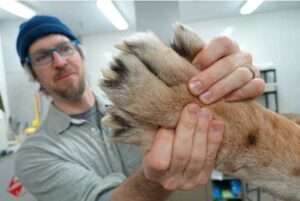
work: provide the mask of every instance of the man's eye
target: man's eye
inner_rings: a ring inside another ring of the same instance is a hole
[[[63,53],[67,53],[73,50],[72,46],[68,45],[64,45],[60,47],[59,47],[58,51]]]
[[[31,59],[35,62],[41,62],[45,60],[49,57],[49,54],[45,53],[41,53],[36,55]]]

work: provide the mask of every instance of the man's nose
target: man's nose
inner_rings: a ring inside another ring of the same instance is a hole
[[[57,68],[62,67],[64,67],[67,62],[65,58],[58,53],[59,52],[54,51],[52,54],[52,63],[53,67]]]

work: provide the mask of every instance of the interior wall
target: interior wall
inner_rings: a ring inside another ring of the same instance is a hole
[[[2,38],[0,33],[0,94],[2,98],[4,109],[5,109],[7,113],[9,113],[8,100],[7,92],[6,79],[6,75],[4,65],[3,53],[2,48]]]
[[[84,50],[86,57],[86,75],[91,87],[98,93],[103,93],[99,87],[99,83],[101,76],[101,69],[107,68],[115,55],[117,55],[119,51],[114,47],[117,44],[121,44],[122,40],[134,33],[131,31],[125,31],[123,32],[119,32],[97,35],[90,35],[82,36],[82,42]],[[108,100],[104,98],[105,103]]]
[[[5,74],[3,58],[2,53],[2,49],[1,34],[0,37],[0,94],[2,101],[5,112],[4,112],[4,111],[0,110],[0,150],[1,150],[7,147],[7,138],[6,134],[7,128],[7,120],[6,116],[8,116],[4,113],[6,112],[8,113],[8,104],[7,106],[8,100],[6,86],[6,74]]]
[[[6,74],[7,86],[8,104],[10,112],[8,115],[18,121],[25,123],[31,121],[33,118],[33,100],[34,92],[37,88],[35,84],[29,81],[29,78],[21,66],[17,55],[16,48],[16,39],[19,25],[21,21],[9,21],[0,23],[0,33],[2,37],[2,42],[5,73]]]

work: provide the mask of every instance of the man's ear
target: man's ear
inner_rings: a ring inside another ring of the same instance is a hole
[[[86,50],[83,45],[79,44],[76,46],[76,48],[80,55],[83,60],[85,59],[86,51]]]
[[[35,72],[34,72],[32,68],[29,64],[25,64],[24,63],[23,68],[28,76],[30,81],[37,81]]]
[[[29,79],[29,81],[34,82],[38,84],[39,84],[39,91],[43,93],[43,94],[47,96],[49,95],[45,88],[40,85],[42,84],[40,84],[36,75],[31,66],[24,64],[23,67]]]

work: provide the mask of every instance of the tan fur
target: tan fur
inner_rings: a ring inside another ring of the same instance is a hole
[[[191,60],[203,46],[201,39],[193,32],[179,24],[176,28],[173,49],[165,45],[152,33],[139,34],[125,40],[123,44],[117,46],[122,51],[112,64],[111,68],[101,86],[114,104],[107,112],[102,123],[111,128],[117,139],[127,143],[140,144],[145,151],[151,144],[153,135],[159,126],[170,127],[175,127],[182,109],[188,103],[195,102],[204,107],[197,98],[192,96],[186,85],[189,79],[199,71],[191,64]],[[258,186],[268,190],[273,194],[285,199],[300,200],[300,127],[292,121],[260,106],[254,101],[248,101],[232,103],[220,102],[207,106],[217,114],[217,119],[222,119],[225,123],[224,139],[217,157],[217,169],[224,172],[238,177]]]

